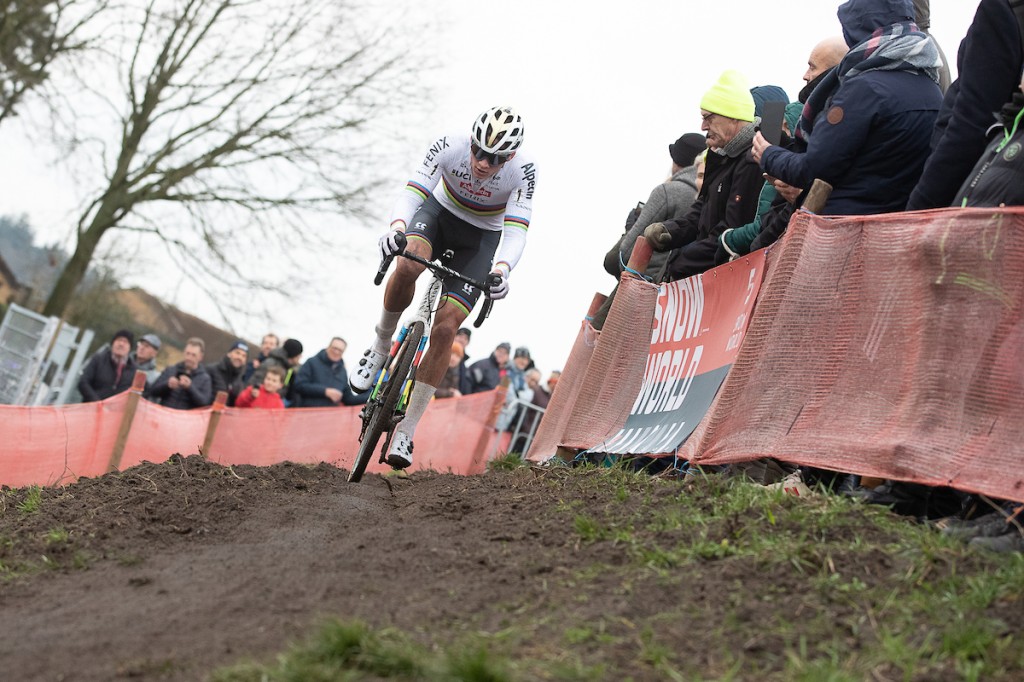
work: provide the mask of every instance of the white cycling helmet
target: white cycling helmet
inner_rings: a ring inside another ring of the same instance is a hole
[[[521,117],[510,107],[494,107],[484,112],[475,120],[472,133],[473,142],[484,152],[506,156],[517,150],[522,143],[524,128]]]

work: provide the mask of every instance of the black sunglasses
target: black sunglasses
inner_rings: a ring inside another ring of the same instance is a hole
[[[498,166],[503,164],[508,160],[508,156],[491,153],[487,152],[475,144],[471,144],[471,149],[472,155],[478,160],[486,160],[491,166]]]

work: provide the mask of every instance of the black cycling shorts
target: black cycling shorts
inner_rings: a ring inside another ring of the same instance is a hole
[[[490,271],[493,257],[501,237],[500,232],[481,229],[468,223],[441,206],[434,196],[430,196],[415,213],[411,226],[406,229],[407,239],[424,241],[431,249],[431,258],[438,258],[446,250],[450,249],[454,254],[447,266],[473,280],[483,282]],[[451,277],[444,277],[442,292],[450,301],[464,310],[467,317],[482,293],[477,288]]]

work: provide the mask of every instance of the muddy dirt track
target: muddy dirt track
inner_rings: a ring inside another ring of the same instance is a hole
[[[779,604],[743,595],[800,594],[802,578],[759,575],[757,566],[709,558],[704,571],[680,575],[630,570],[626,547],[612,539],[581,541],[581,518],[618,517],[679,496],[678,481],[646,483],[636,490],[594,483],[598,477],[525,468],[470,477],[420,473],[402,479],[368,475],[360,485],[345,483],[345,472],[328,465],[223,468],[197,457],[173,457],[162,464],[148,464],[58,489],[4,491],[0,520],[0,560],[7,575],[0,587],[0,668],[7,680],[201,680],[217,667],[248,659],[269,661],[326,615],[403,628],[425,644],[454,641],[464,632],[518,632],[517,654],[531,657],[567,647],[566,629],[584,626],[607,631],[606,638],[577,637],[570,657],[609,679],[664,679],[644,650],[653,625],[663,644],[686,642],[686,663],[713,680],[735,664],[737,653],[759,658],[760,670],[780,673],[784,642],[757,623],[770,621]],[[897,558],[875,553],[827,559],[845,562],[870,583],[906,571]],[[723,615],[752,627],[728,656],[701,641],[701,631],[721,631]],[[806,618],[838,619],[849,606],[821,604],[810,594],[789,604]],[[715,532],[727,537],[745,522],[742,515],[726,516]],[[1022,618],[1015,604],[1006,617],[1019,628]],[[850,646],[859,646],[858,635],[850,633]]]

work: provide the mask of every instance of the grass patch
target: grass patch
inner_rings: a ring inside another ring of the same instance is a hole
[[[487,467],[489,471],[509,471],[524,467],[528,464],[523,458],[521,454],[517,452],[508,452],[494,458],[488,462]]]
[[[29,515],[37,513],[40,508],[42,500],[42,489],[38,486],[31,486],[25,489],[25,497],[17,506],[18,510],[24,515]]]

